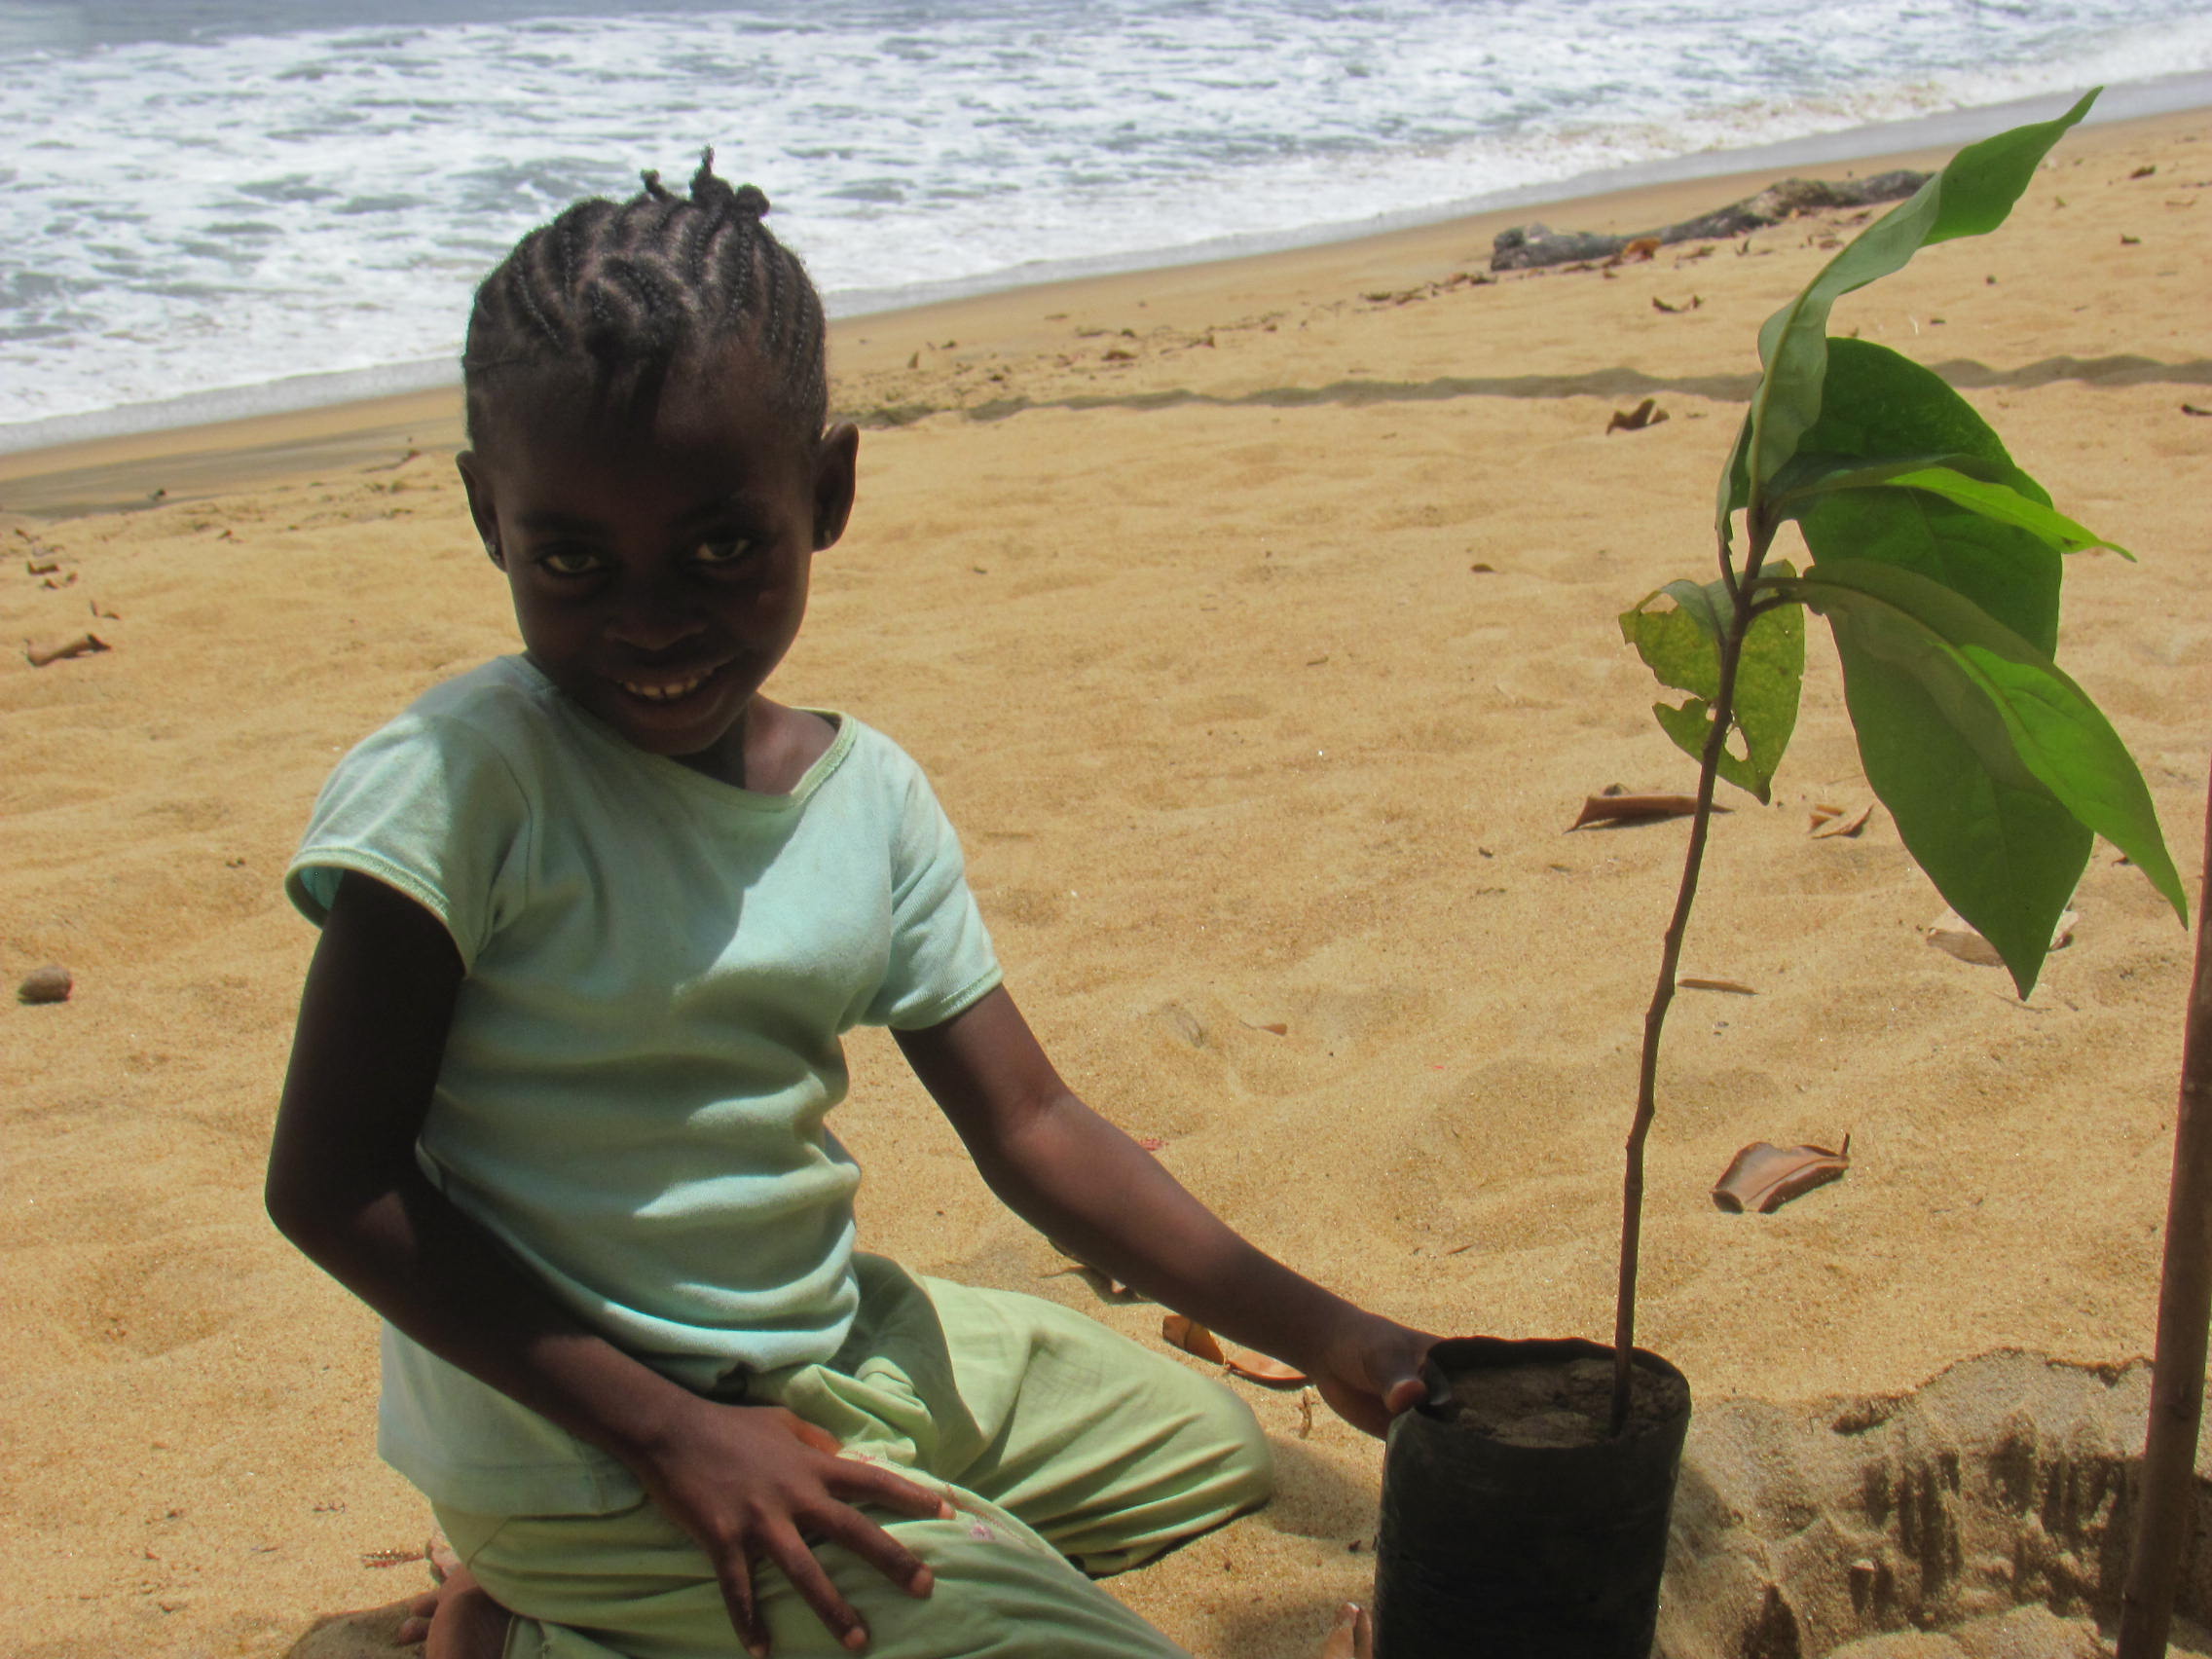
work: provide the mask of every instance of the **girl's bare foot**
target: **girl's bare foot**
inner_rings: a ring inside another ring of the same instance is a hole
[[[1337,1621],[1320,1654],[1320,1659],[1374,1659],[1372,1621],[1364,1608],[1347,1603],[1340,1610]]]
[[[488,1594],[439,1537],[430,1548],[432,1567],[440,1581],[434,1589],[414,1601],[396,1638],[402,1644],[424,1643],[424,1659],[502,1659],[511,1615]]]

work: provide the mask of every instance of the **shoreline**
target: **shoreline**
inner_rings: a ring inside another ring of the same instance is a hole
[[[833,334],[888,317],[925,313],[973,301],[1014,301],[1024,295],[1098,281],[1154,279],[1174,272],[1362,244],[1517,215],[1520,223],[1548,211],[1586,207],[1672,186],[1700,186],[1760,174],[1871,163],[1876,170],[1932,153],[1947,154],[1979,136],[2056,112],[2066,100],[2053,96],[2008,100],[1723,150],[1708,150],[1488,192],[1418,209],[1352,221],[1322,222],[1277,233],[1210,239],[1119,255],[1006,269],[977,276],[888,288],[844,290],[826,296]],[[267,440],[258,424],[293,422],[326,410],[358,409],[370,420],[381,410],[395,429],[431,419],[458,386],[458,371],[442,358],[306,374],[272,383],[207,389],[149,402],[0,424],[0,492],[13,480],[59,468],[36,460],[158,439],[167,434],[254,427],[238,435],[247,443]],[[2188,72],[2107,88],[2080,131],[2183,117],[2212,106],[2212,74]],[[0,493],[0,511],[21,509]]]
[[[1263,287],[1289,282],[1333,284],[1346,293],[1394,281],[1409,269],[1442,279],[1461,271],[1487,273],[1492,241],[1499,231],[1539,217],[1549,203],[1502,207],[1365,236],[1200,262],[1059,279],[830,321],[831,396],[834,413],[869,424],[897,424],[913,411],[879,392],[903,368],[941,369],[946,350],[1003,357],[1047,354],[1065,342],[1064,317],[1135,313],[1201,329],[1220,309]],[[458,383],[430,389],[0,453],[0,517],[55,520],[224,495],[283,479],[392,463],[412,451],[444,457],[463,446]],[[1678,221],[1748,196],[1786,174],[1760,167],[1625,187],[1571,199],[1571,228],[1618,233]],[[2080,128],[2068,140],[2073,155],[2084,155],[2199,127],[2212,104]],[[1858,158],[1867,171],[1940,166],[1956,146],[1945,144]],[[1507,282],[1544,276],[1543,272],[1504,273]]]

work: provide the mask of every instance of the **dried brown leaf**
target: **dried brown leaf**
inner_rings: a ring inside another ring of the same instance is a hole
[[[1183,1314],[1170,1312],[1162,1317],[1161,1336],[1170,1346],[1195,1356],[1215,1363],[1227,1363],[1227,1356],[1221,1345],[1207,1328]]]
[[[1279,1387],[1304,1386],[1309,1380],[1305,1374],[1270,1356],[1232,1345],[1222,1345],[1225,1362],[1229,1370],[1249,1381]]]
[[[1207,1328],[1185,1315],[1170,1312],[1162,1317],[1161,1336],[1169,1345],[1196,1357],[1223,1365],[1240,1377],[1272,1386],[1302,1386],[1309,1381],[1306,1375],[1279,1361],[1250,1349],[1220,1342]]]
[[[1633,410],[1613,412],[1606,428],[1607,435],[1616,430],[1641,430],[1670,419],[1665,411],[1657,409],[1656,398],[1646,397]]]
[[[1755,988],[1738,980],[1719,978],[1684,977],[1677,978],[1677,988],[1704,990],[1749,996],[1758,994]]]
[[[113,648],[95,635],[86,633],[59,645],[49,647],[35,647],[26,645],[23,655],[33,667],[44,667],[55,662],[83,655],[104,652]]]
[[[1823,820],[1817,820],[1811,830],[1812,838],[1857,837],[1869,821],[1873,806],[1870,801],[1852,814],[1837,814]]]
[[[1807,1145],[1783,1147],[1764,1141],[1744,1147],[1737,1153],[1712,1193],[1715,1204],[1724,1211],[1768,1213],[1792,1198],[1840,1178],[1849,1169],[1849,1135],[1838,1150]]]
[[[1638,823],[1691,815],[1696,811],[1697,796],[1677,794],[1635,794],[1623,793],[1588,796],[1575,822],[1567,827],[1569,831],[1593,825]],[[1730,810],[1716,803],[1713,810],[1717,813]]]

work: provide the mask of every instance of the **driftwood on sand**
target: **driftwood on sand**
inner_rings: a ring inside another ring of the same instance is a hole
[[[1573,262],[1610,259],[1639,242],[1666,245],[1689,240],[1727,239],[1783,222],[1799,213],[1824,208],[1857,207],[1901,200],[1916,191],[1930,175],[1910,170],[1895,170],[1861,179],[1838,181],[1786,179],[1751,197],[1692,220],[1630,236],[1553,231],[1540,223],[1508,229],[1495,238],[1491,264],[1492,271],[1523,269]]]

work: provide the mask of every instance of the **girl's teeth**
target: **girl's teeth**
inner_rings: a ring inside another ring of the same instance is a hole
[[[689,694],[705,682],[706,676],[702,676],[676,685],[650,685],[629,682],[622,682],[624,690],[632,694],[650,701],[674,701]]]

